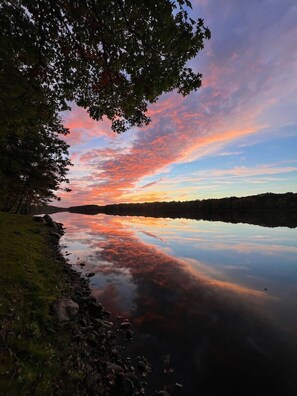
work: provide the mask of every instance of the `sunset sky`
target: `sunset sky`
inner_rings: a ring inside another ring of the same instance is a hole
[[[130,202],[185,200],[248,195],[269,192],[281,193],[290,191],[297,192],[297,4],[295,0],[194,0],[192,15],[202,17],[212,33],[212,37],[205,47],[191,63],[191,67],[203,74],[203,84],[200,90],[184,98],[174,93],[164,95],[148,110],[153,122],[148,126],[140,129],[134,128],[121,136],[111,132],[109,121],[95,122],[90,119],[85,111],[74,106],[71,112],[63,114],[64,122],[71,132],[67,139],[71,147],[70,152],[73,165],[69,174],[71,193],[62,193],[60,206]]]

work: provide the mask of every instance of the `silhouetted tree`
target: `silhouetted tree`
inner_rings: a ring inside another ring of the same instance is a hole
[[[0,81],[6,99],[25,97],[37,80],[40,86],[46,87],[60,110],[68,108],[68,101],[73,101],[87,110],[92,118],[99,120],[105,115],[112,121],[112,129],[117,132],[122,132],[132,126],[140,126],[148,123],[149,119],[145,114],[148,104],[155,102],[161,94],[175,89],[184,96],[201,86],[201,74],[195,72],[187,66],[187,61],[192,58],[203,48],[205,39],[210,39],[210,30],[205,27],[203,19],[192,20],[187,13],[192,4],[187,0],[30,0],[3,0],[0,5],[0,21],[1,31],[0,44],[1,70]],[[8,85],[13,78],[20,81],[16,92],[12,92]],[[6,101],[5,108],[10,110]]]
[[[59,119],[56,115],[49,124],[43,125],[33,126],[31,130],[25,131],[22,135],[12,132],[0,136],[0,205],[2,210],[9,211],[13,210],[17,213],[27,213],[32,205],[41,205],[46,203],[53,198],[57,198],[56,192],[62,182],[68,183],[66,176],[70,162],[68,158],[68,145],[58,136],[69,132],[61,124]]]
[[[194,22],[187,13],[192,4],[186,0],[2,0],[0,4],[0,205],[6,210],[26,211],[30,205],[43,203],[54,197],[60,182],[67,181],[65,176],[68,169],[67,146],[58,136],[66,133],[57,116],[59,111],[69,109],[71,100],[86,109],[94,120],[100,120],[105,115],[111,120],[113,130],[120,133],[132,126],[140,126],[150,123],[146,114],[148,103],[154,103],[162,93],[175,90],[184,96],[201,86],[201,76],[186,65],[203,48],[205,40],[210,38],[210,32],[201,18]]]

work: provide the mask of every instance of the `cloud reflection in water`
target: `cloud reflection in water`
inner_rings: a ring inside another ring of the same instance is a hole
[[[292,245],[292,241],[285,232],[280,232],[285,243],[277,240],[275,230],[265,230],[260,227],[178,220],[118,217],[101,215],[93,216],[60,214],[55,217],[66,225],[67,231],[64,240],[72,254],[72,263],[79,257],[86,262],[86,270],[97,273],[92,282],[95,296],[110,310],[117,314],[130,317],[138,331],[138,336],[133,346],[135,353],[147,354],[154,364],[153,382],[156,386],[164,384],[162,373],[163,356],[170,354],[175,372],[166,382],[183,381],[187,395],[196,395],[197,386],[208,392],[221,390],[219,394],[235,395],[240,386],[240,394],[253,394],[254,389],[265,385],[267,389],[280,389],[286,384],[286,394],[290,395],[293,378],[292,372],[296,367],[296,344],[286,331],[295,327],[297,321],[278,324],[280,317],[288,318],[295,305],[283,307],[284,296],[280,293],[267,291],[259,287],[260,283],[274,285],[275,279],[267,277],[264,282],[263,274],[254,268],[250,256],[265,269],[259,260],[273,259],[278,253],[284,254],[286,250],[285,244]],[[292,257],[295,253],[295,246],[288,246],[286,259],[289,265],[283,265],[283,270],[292,267]],[[274,245],[268,244],[269,232]],[[224,264],[213,263],[216,259]],[[273,377],[274,383],[267,384]],[[291,236],[296,231],[289,230]]]

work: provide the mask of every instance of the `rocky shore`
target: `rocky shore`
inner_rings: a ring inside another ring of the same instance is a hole
[[[46,214],[43,218],[39,217],[34,220],[41,222],[46,222],[50,229],[48,241],[55,255],[55,259],[62,267],[69,285],[69,294],[61,297],[54,302],[51,308],[54,326],[48,330],[54,333],[64,331],[71,334],[71,367],[66,375],[70,372],[77,382],[77,395],[103,395],[133,396],[146,395],[147,379],[151,370],[151,366],[144,356],[138,356],[134,361],[125,354],[125,345],[133,340],[133,331],[130,321],[121,317],[114,318],[91,294],[88,278],[94,274],[83,276],[71,268],[60,251],[59,240],[64,232],[62,224],[56,223]],[[63,375],[61,381],[56,386],[56,394],[63,394]],[[170,394],[166,389],[156,391],[154,395],[166,396]]]

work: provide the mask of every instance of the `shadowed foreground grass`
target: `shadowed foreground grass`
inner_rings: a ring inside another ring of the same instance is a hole
[[[55,257],[54,250],[50,248],[47,242],[48,228],[45,224],[35,223],[31,217],[0,213],[0,287],[1,291],[0,296],[0,395],[7,395],[27,394],[46,395],[56,394],[56,385],[63,380],[63,388],[68,395],[74,390],[75,374],[71,372],[71,362],[70,337],[67,331],[55,331],[50,314],[50,305],[57,297],[68,294],[68,286],[66,276],[60,263]]]

